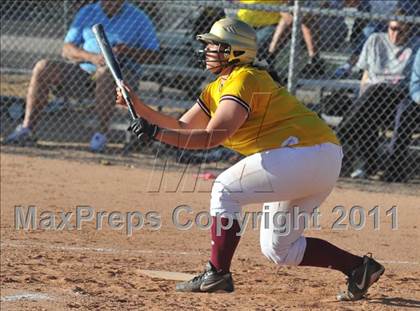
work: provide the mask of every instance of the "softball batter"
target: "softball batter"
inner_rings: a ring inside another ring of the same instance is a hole
[[[236,234],[241,230],[235,217],[241,210],[242,206],[253,203],[263,203],[263,213],[268,213],[269,217],[262,217],[260,236],[261,251],[270,260],[279,265],[292,265],[322,267],[339,270],[348,276],[348,289],[337,296],[341,300],[357,300],[362,298],[373,283],[377,281],[384,271],[384,267],[369,256],[360,257],[343,250],[322,239],[307,238],[302,235],[304,228],[303,217],[286,232],[275,229],[276,212],[293,212],[297,207],[300,212],[310,213],[321,204],[333,189],[341,168],[342,150],[339,142],[330,128],[313,112],[309,110],[284,88],[276,83],[267,71],[254,66],[257,48],[255,31],[251,26],[238,20],[226,18],[216,22],[208,33],[196,37],[207,45],[201,53],[207,69],[219,77],[205,87],[195,105],[178,120],[153,110],[146,105],[127,87],[140,118],[133,122],[129,129],[140,138],[155,139],[180,148],[204,149],[223,145],[241,153],[246,157],[219,175],[212,188],[210,208],[213,219],[211,230],[211,256],[204,272],[189,281],[177,284],[176,291],[195,292],[234,291],[234,284],[230,269],[231,260],[241,237]],[[216,234],[217,221],[228,228]],[[117,104],[124,104],[121,92],[117,90]]]

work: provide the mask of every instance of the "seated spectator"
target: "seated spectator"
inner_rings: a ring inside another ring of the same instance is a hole
[[[302,73],[308,78],[322,76],[325,71],[325,64],[319,56],[319,48],[322,45],[327,48],[328,42],[339,41],[338,37],[345,38],[347,30],[342,17],[334,18],[323,16],[318,16],[310,14],[306,14],[302,17],[301,24],[301,28],[309,59],[307,64],[304,68]],[[280,46],[284,44],[285,40],[289,36],[293,21],[293,17],[291,13],[281,12],[281,18],[276,29],[269,47],[269,54],[272,55]],[[321,1],[308,1],[302,2],[302,6],[307,7],[317,7],[335,9],[342,7],[342,1],[326,0]],[[322,29],[326,29],[330,35],[333,27],[335,39],[333,40],[326,40],[322,37],[323,43],[321,40]],[[293,5],[293,1],[288,1],[289,5]]]
[[[268,54],[268,48],[275,30],[281,18],[281,13],[277,12],[246,9],[240,9],[237,13],[237,19],[245,22],[250,25],[256,30],[257,38],[257,42],[259,49],[256,56],[260,59],[267,58]],[[250,4],[280,5],[285,4],[287,0],[239,0],[239,2]]]
[[[353,68],[356,64],[359,56],[366,41],[373,32],[384,32],[387,28],[387,24],[385,21],[377,20],[372,20],[364,18],[356,18],[352,28],[350,39],[351,48],[351,55],[347,61],[347,62],[337,68],[334,74],[335,78],[345,78],[349,76]],[[346,0],[345,5],[349,7],[355,7],[359,12],[372,13],[384,15],[390,15],[394,12],[400,10],[406,13],[404,15],[418,16],[420,7],[418,1],[404,0],[385,1],[369,0]]]
[[[375,33],[371,35],[365,44],[356,66],[363,71],[360,88],[360,95],[354,104],[349,115],[345,116],[338,129],[338,134],[344,147],[343,174],[349,173],[358,159],[360,164],[350,176],[355,177],[363,177],[375,173],[380,161],[386,157],[377,158],[377,156],[381,140],[380,131],[384,131],[392,124],[399,106],[405,103],[408,93],[408,83],[410,75],[411,66],[416,48],[416,43],[413,39],[410,25],[395,21],[389,21],[387,33]],[[396,14],[401,15],[401,11]]]
[[[6,143],[16,143],[23,144],[34,139],[34,132],[41,115],[42,109],[47,105],[49,92],[55,88],[59,88],[64,91],[67,96],[79,98],[85,92],[94,91],[97,111],[100,124],[98,131],[93,136],[90,143],[90,150],[95,151],[103,151],[107,141],[106,134],[115,96],[115,84],[110,73],[107,69],[99,47],[91,30],[92,26],[97,23],[103,24],[110,42],[124,72],[129,76],[138,77],[141,69],[141,64],[155,57],[159,47],[154,27],[147,15],[134,6],[121,0],[110,1],[103,0],[84,6],[78,11],[64,40],[62,56],[69,61],[44,59],[37,62],[33,70],[27,95],[24,121],[6,138]]]
[[[415,159],[412,159],[408,154],[408,148],[411,142],[413,134],[420,129],[419,125],[420,123],[420,49],[418,49],[416,55],[412,68],[412,72],[409,87],[410,95],[403,104],[399,106],[396,115],[394,122],[394,127],[392,139],[387,149],[388,157],[383,179],[390,182],[399,182],[406,181],[412,172],[416,171],[416,168],[411,165],[419,162]]]
[[[409,90],[410,88],[410,96],[413,101],[418,105],[420,105],[420,49],[418,49],[416,55],[413,66],[410,83]]]

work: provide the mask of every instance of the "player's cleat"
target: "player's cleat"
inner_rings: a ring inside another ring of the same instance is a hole
[[[16,145],[25,146],[30,145],[36,143],[36,139],[33,135],[31,130],[27,127],[23,127],[22,125],[18,125],[14,131],[5,139],[4,143],[7,144],[12,144]]]
[[[337,299],[341,301],[355,301],[363,298],[367,292],[370,286],[379,280],[380,276],[384,273],[385,269],[382,265],[373,259],[370,254],[369,256],[364,255],[363,260],[363,264],[353,270],[350,275],[348,279],[348,287],[346,291],[342,292],[337,295]]]
[[[214,292],[218,291],[233,292],[234,290],[233,280],[231,274],[232,273],[224,273],[218,272],[214,266],[209,261],[206,266],[205,271],[199,275],[188,281],[176,284],[176,291],[181,292]]]

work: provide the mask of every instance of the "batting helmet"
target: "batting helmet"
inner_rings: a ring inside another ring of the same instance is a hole
[[[236,19],[230,18],[224,18],[214,23],[209,33],[201,34],[197,35],[196,39],[205,43],[222,44],[228,46],[227,50],[217,52],[223,52],[228,54],[226,65],[251,63],[255,60],[257,52],[256,32],[251,26],[246,23]],[[206,52],[216,52],[203,50],[199,52],[205,61]]]

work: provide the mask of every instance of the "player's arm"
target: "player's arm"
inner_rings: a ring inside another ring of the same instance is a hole
[[[159,140],[165,143],[184,149],[207,149],[215,147],[221,144],[236,132],[241,127],[248,117],[248,111],[241,106],[236,101],[225,99],[220,104],[214,116],[210,120],[205,129],[180,130],[168,129],[161,130],[156,137]]]
[[[104,59],[102,55],[98,54],[90,53],[80,48],[74,44],[72,43],[67,43],[69,42],[65,43],[62,50],[62,54],[63,58],[67,59],[74,62],[90,62],[96,65],[102,66],[105,65]]]
[[[201,108],[197,103],[190,108],[179,120],[170,116],[166,115],[151,108],[142,101],[129,86],[125,85],[125,87],[128,92],[133,104],[135,110],[138,115],[145,119],[150,123],[157,125],[161,128],[168,128],[177,130],[194,129],[205,129],[207,126],[210,119],[209,117]],[[125,102],[118,87],[117,90],[117,104],[125,106]]]

